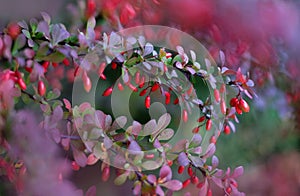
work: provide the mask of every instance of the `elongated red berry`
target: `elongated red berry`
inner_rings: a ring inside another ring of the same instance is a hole
[[[106,67],[106,63],[104,62],[102,62],[99,66],[99,67],[97,71],[98,75],[101,76],[101,73],[102,75]]]
[[[188,112],[184,109],[183,111],[182,118],[185,123],[188,121]]]
[[[205,116],[201,116],[198,120],[198,122],[202,122],[207,118]]]
[[[240,109],[239,105],[237,105],[235,106],[236,112],[236,113],[241,114],[242,114],[242,110]]]
[[[205,183],[204,182],[200,182],[197,184],[197,188],[201,189],[204,185]]]
[[[100,77],[102,80],[106,80],[106,76],[103,74],[101,74]]]
[[[178,174],[182,174],[184,170],[184,165],[183,167],[182,165],[178,167]]]
[[[89,92],[91,90],[92,84],[90,79],[86,72],[84,71],[82,77],[82,82],[83,80],[84,89],[87,91],[85,92]]]
[[[140,93],[140,94],[138,95],[143,96],[147,93],[147,89],[143,89]]]
[[[231,131],[229,126],[227,125],[225,125],[224,130],[224,134],[228,135],[228,133],[229,135]]]
[[[138,92],[138,88],[133,85],[130,83],[127,84],[130,89],[135,92]]]
[[[50,63],[49,61],[44,61],[42,65],[44,69],[44,73],[46,73]]]
[[[198,133],[200,128],[198,126],[196,127],[192,130],[192,133]]]
[[[121,91],[125,90],[124,89],[123,85],[120,83],[118,83],[118,89]]]
[[[78,162],[72,161],[71,166],[74,171],[78,171],[80,168],[80,166],[76,163]]]
[[[229,195],[230,193],[231,195],[232,189],[231,187],[227,187],[226,190],[226,191]]]
[[[52,65],[54,68],[58,66],[58,63],[52,62]]]
[[[46,88],[44,83],[41,79],[38,83],[38,93],[40,96],[44,96],[46,91]]]
[[[103,171],[102,172],[102,181],[106,182],[109,178],[110,176],[110,168],[108,167],[104,167]]]
[[[192,85],[191,85],[189,89],[187,90],[187,94],[190,95],[192,94],[193,90],[194,89]]]
[[[190,183],[192,181],[190,179],[186,179],[182,184],[182,188],[186,188]]]
[[[206,123],[206,130],[209,131],[211,129],[212,125],[212,120],[210,119],[208,119]]]
[[[145,157],[147,159],[152,159],[156,156],[152,153],[150,154],[146,154]]]
[[[109,87],[103,92],[102,96],[107,96],[111,95],[112,91],[113,91],[113,87]]]
[[[26,84],[22,78],[20,78],[18,79],[18,83],[19,87],[23,90],[26,90],[27,87]]]
[[[149,109],[151,104],[151,100],[150,96],[147,96],[145,99],[145,106],[148,110]]]
[[[220,102],[221,98],[220,99],[220,94],[218,89],[214,89],[214,96],[217,103]]]
[[[70,64],[69,60],[66,58],[62,61],[65,66],[69,66]]]
[[[138,70],[135,75],[135,83],[139,85],[140,83],[140,73]]]
[[[191,180],[192,184],[198,184],[199,180],[197,176],[196,177],[195,175],[191,177]]]
[[[220,93],[224,93],[226,89],[226,88],[225,84],[222,84],[220,88]]]
[[[208,189],[207,194],[207,196],[212,196],[212,190],[210,189]]]
[[[189,176],[193,177],[192,176],[194,175],[194,173],[192,169],[190,165],[187,169]]]
[[[240,99],[239,102],[239,108],[243,110],[242,111],[247,113],[248,112],[250,111],[250,108],[248,104],[244,99]]]
[[[111,65],[111,67],[114,71],[117,67],[117,63],[116,62],[112,62]]]
[[[142,76],[140,80],[139,87],[139,88],[143,88],[143,87],[145,83],[145,76]]]
[[[215,136],[212,136],[210,139],[210,143],[212,143],[216,144],[217,141]]]
[[[178,96],[174,101],[173,104],[177,105],[179,102]]]
[[[232,107],[236,107],[234,106],[238,105],[239,101],[238,98],[235,97],[230,100],[230,106]]]
[[[151,90],[153,92],[157,90],[158,88],[159,90],[160,85],[156,82],[155,82],[152,87]]]
[[[170,92],[166,91],[165,92],[165,103],[167,106],[170,102],[171,98]]]
[[[226,114],[226,104],[224,100],[222,98],[220,104],[220,109],[222,114]]]
[[[20,26],[16,23],[15,22],[13,23],[8,24],[7,29],[7,34],[11,36],[13,38],[11,39],[16,39],[21,32],[21,30]]]

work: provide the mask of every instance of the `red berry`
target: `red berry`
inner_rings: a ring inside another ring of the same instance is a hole
[[[11,36],[13,40],[16,39],[21,32],[21,30],[20,26],[16,23],[10,23],[7,27],[7,34]]]
[[[146,154],[145,157],[147,159],[152,159],[156,156],[152,153],[150,154]]]
[[[212,125],[212,120],[210,119],[208,119],[206,123],[206,130],[209,131],[211,129]]]
[[[42,65],[44,69],[44,73],[47,72],[48,66],[49,68],[49,63],[51,62],[48,61],[44,61],[44,63]]]
[[[44,83],[41,79],[38,83],[38,93],[40,96],[44,96],[46,91],[46,88]]]
[[[191,180],[192,184],[198,184],[199,180],[197,176],[196,177],[195,175],[191,177]]]
[[[95,0],[87,0],[86,11],[86,17],[89,18],[94,15],[94,14],[96,10],[96,4]]]
[[[235,107],[239,102],[239,100],[235,97],[231,99],[230,102],[230,106]]]
[[[110,176],[110,168],[108,167],[104,167],[103,171],[102,172],[102,181],[106,182],[109,178]]]
[[[127,84],[130,89],[135,92],[138,92],[138,88],[133,85],[130,83]]]
[[[142,76],[140,80],[139,87],[139,88],[143,88],[143,87],[145,83],[145,76]]]
[[[220,103],[220,109],[222,113],[222,114],[226,114],[226,104],[224,100],[222,99]]]
[[[89,92],[91,89],[92,85],[91,81],[86,72],[83,72],[82,79],[84,86],[84,90],[85,88],[86,92]]]
[[[236,181],[232,181],[230,182],[231,184],[232,185],[237,188],[238,188],[238,183]]]
[[[182,174],[184,170],[184,166],[179,166],[178,169],[178,174]]]
[[[210,143],[212,143],[216,144],[217,141],[215,136],[212,136],[210,139]]]
[[[226,88],[225,84],[222,84],[220,88],[220,93],[224,93],[226,89]]]
[[[204,182],[201,182],[197,184],[197,188],[201,189],[204,185]]]
[[[216,102],[220,102],[220,94],[218,89],[214,89],[214,95]]]
[[[26,66],[24,67],[27,72],[31,73],[32,71],[32,67],[28,67]]]
[[[193,170],[192,169],[190,165],[187,170],[189,175],[189,176],[193,176],[194,174]]]
[[[19,78],[18,80],[18,84],[22,90],[26,90],[27,87],[26,84],[22,78]]]
[[[103,74],[101,74],[100,77],[102,80],[106,80],[106,76]]]
[[[212,190],[210,189],[208,189],[207,194],[207,196],[212,196]]]
[[[103,62],[99,65],[99,67],[97,71],[97,72],[100,77],[102,73],[103,75],[104,69],[105,71],[106,64],[107,63]]]
[[[69,66],[70,64],[69,60],[66,58],[62,61],[65,66]]]
[[[183,110],[183,112],[182,117],[184,122],[186,123],[188,120],[188,112],[185,110]]]
[[[192,86],[188,89],[187,94],[190,95],[192,94],[193,90],[194,89],[192,85],[190,85]]]
[[[140,94],[138,95],[143,96],[147,93],[147,89],[143,89],[140,93]]]
[[[145,106],[148,110],[150,108],[151,102],[150,96],[147,96],[145,99]]]
[[[113,87],[109,87],[103,92],[102,96],[107,96],[111,95],[112,91],[113,91]]]
[[[199,118],[198,121],[199,122],[203,122],[206,118],[207,117],[203,116]]]
[[[198,133],[200,128],[199,127],[195,127],[192,131],[192,133]]]
[[[173,165],[173,161],[171,160],[167,160],[168,167],[169,165],[171,167]]]
[[[111,64],[112,69],[115,70],[117,67],[117,63],[113,62]]]
[[[242,114],[242,110],[240,109],[238,105],[235,106],[236,111],[238,114]]]
[[[156,82],[155,82],[151,89],[152,92],[157,91],[155,90],[159,89],[160,85]]]
[[[177,98],[176,98],[173,103],[176,105],[179,103],[179,99]]]
[[[224,134],[228,135],[228,133],[229,135],[231,131],[229,126],[227,125],[225,125],[224,130]]]
[[[226,190],[226,191],[229,195],[230,193],[231,195],[232,189],[231,187],[227,187]]]
[[[248,112],[250,111],[250,108],[248,104],[245,100],[241,99],[239,101],[239,108],[243,110],[242,111],[247,113]]]
[[[138,70],[135,75],[135,83],[139,85],[140,83],[140,73]]]
[[[80,166],[76,163],[78,162],[72,161],[71,166],[74,171],[78,171],[80,168]]]
[[[121,91],[125,90],[124,89],[123,85],[120,83],[118,83],[118,89]]]
[[[182,188],[186,188],[190,183],[191,181],[192,180],[189,179],[185,180],[182,184]]]
[[[165,104],[168,105],[170,103],[171,97],[170,93],[167,91],[165,91]]]
[[[55,67],[59,66],[58,65],[58,63],[52,62],[52,66]]]

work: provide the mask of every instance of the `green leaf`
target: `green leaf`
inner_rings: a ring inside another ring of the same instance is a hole
[[[58,63],[64,60],[65,57],[64,54],[61,53],[57,51],[47,56],[41,58],[41,60],[54,62]]]
[[[46,96],[47,101],[48,100],[52,100],[58,98],[60,95],[60,91],[57,89],[52,90],[54,91],[49,91]]]
[[[119,186],[125,183],[129,174],[130,173],[126,172],[120,175],[116,178],[115,177],[114,184],[118,186]]]
[[[160,167],[160,164],[159,163],[155,161],[150,160],[145,162],[142,164],[142,167],[147,170],[154,170]]]
[[[29,31],[24,29],[23,28],[22,33],[29,39],[31,39],[31,36]]]
[[[125,65],[129,67],[130,67],[137,64],[138,61],[139,63],[139,59],[136,57],[134,57],[130,59],[125,62]]]

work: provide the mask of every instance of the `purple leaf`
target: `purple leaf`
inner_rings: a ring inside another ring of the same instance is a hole
[[[132,129],[131,133],[134,135],[139,135],[140,132],[142,128],[142,126],[139,122],[135,121],[133,121]]]
[[[202,187],[201,187],[199,192],[198,193],[199,196],[206,196],[207,195],[208,187],[208,182],[206,177],[203,185]]]
[[[138,143],[134,140],[130,141],[130,146],[129,144],[128,149],[132,155],[133,154],[140,153],[141,152],[141,148]]]
[[[173,191],[177,191],[181,189],[182,187],[182,182],[181,182],[178,180],[171,180],[161,185],[162,186],[163,186]]]
[[[160,186],[157,186],[156,189],[156,194],[160,196],[164,196],[165,195],[164,192]]]
[[[215,144],[211,143],[208,147],[205,154],[204,153],[203,158],[207,158],[212,156],[215,152],[216,149]]]
[[[161,179],[166,178],[166,180],[170,180],[172,177],[172,172],[171,168],[167,165],[165,165],[160,169],[160,173],[159,176]]]
[[[72,148],[73,152],[74,159],[79,166],[84,167],[85,167],[85,166],[87,162],[87,158],[85,154],[83,153],[85,152],[80,151],[75,148]]]
[[[151,174],[147,176],[147,180],[151,183],[154,183],[152,184],[156,183],[157,179],[155,175]]]
[[[60,42],[66,39],[70,36],[69,32],[67,31],[64,25],[60,24],[54,24],[52,27],[51,35],[52,37],[52,42],[53,46],[57,45]]]
[[[221,66],[224,66],[225,64],[225,55],[223,51],[221,50],[220,49],[219,55],[221,63]]]
[[[218,158],[214,155],[212,158],[212,167],[216,168],[218,166],[219,162]]]
[[[96,196],[96,186],[94,185],[90,187],[87,191],[85,195],[86,196]]]
[[[240,166],[236,168],[235,169],[231,177],[234,178],[236,178],[242,175],[244,171],[243,167],[241,166]]]
[[[216,185],[221,188],[223,188],[224,187],[222,181],[223,180],[215,176],[212,176],[211,178]]]
[[[192,146],[196,146],[200,145],[200,144],[202,140],[202,138],[200,134],[194,134],[191,141],[190,145]]]
[[[133,194],[135,195],[139,195],[141,191],[141,183],[139,182],[137,183],[136,183],[133,190]]]
[[[189,163],[190,162],[185,152],[181,152],[178,157],[177,160],[179,164],[179,165],[183,166],[187,166]]]
[[[185,139],[178,141],[172,149],[172,152],[182,152],[185,148],[188,141]]]
[[[166,113],[162,115],[159,119],[157,123],[157,130],[161,130],[167,127],[169,124],[171,120],[171,117],[169,113]]]
[[[168,140],[173,137],[174,133],[174,131],[173,130],[168,128],[168,129],[163,130],[159,135],[157,138],[159,139],[157,140]]]

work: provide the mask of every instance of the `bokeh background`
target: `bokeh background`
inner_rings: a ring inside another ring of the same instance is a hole
[[[245,166],[245,175],[239,179],[240,190],[247,194],[256,196],[263,195],[300,195],[300,144],[299,113],[299,99],[290,99],[289,92],[299,92],[297,83],[299,79],[300,67],[299,61],[295,58],[293,67],[283,67],[274,72],[273,62],[279,63],[284,57],[267,52],[260,55],[263,61],[265,56],[271,55],[272,61],[267,60],[262,67],[251,65],[250,69],[260,70],[264,73],[271,73],[272,77],[260,73],[252,72],[254,78],[262,77],[263,83],[256,85],[255,90],[258,96],[253,100],[248,100],[251,105],[251,112],[240,117],[240,123],[237,127],[237,132],[228,136],[222,135],[217,145],[217,154],[221,162],[220,168],[232,167],[241,165]],[[282,38],[282,42],[286,43],[284,47],[271,45],[273,51],[280,50],[282,54],[286,54],[286,61],[294,57],[300,47],[299,35],[300,31],[300,9],[298,1],[277,1],[276,7],[265,5],[259,5],[258,1],[225,1],[219,4],[214,1],[196,1],[191,0],[183,1],[167,1],[169,6],[147,7],[143,12],[153,17],[139,20],[147,24],[154,24],[171,25],[185,30],[195,36],[200,36],[203,31],[212,20],[209,14],[211,4],[215,4],[214,9],[219,9],[224,11],[219,13],[220,23],[219,27],[225,26],[229,29],[220,29],[221,33],[231,31],[234,36],[244,36],[252,43],[259,44],[264,41],[260,33],[265,30],[271,35]],[[71,10],[75,8],[69,4],[77,5],[78,1],[46,0],[0,0],[0,29],[3,29],[10,21],[27,20],[33,17],[40,17],[40,11],[46,11],[53,17],[54,21],[70,24],[76,23],[76,19]],[[131,195],[131,184],[127,182],[126,186],[117,187],[110,181],[105,183],[101,182],[99,165],[82,169],[74,174],[73,179],[77,186],[85,189],[93,184],[99,186],[98,195]],[[233,35],[223,33],[224,39]],[[293,73],[299,78],[293,79]],[[163,12],[170,13],[167,17]],[[291,71],[290,75],[284,72]],[[252,29],[257,27],[257,31]]]

